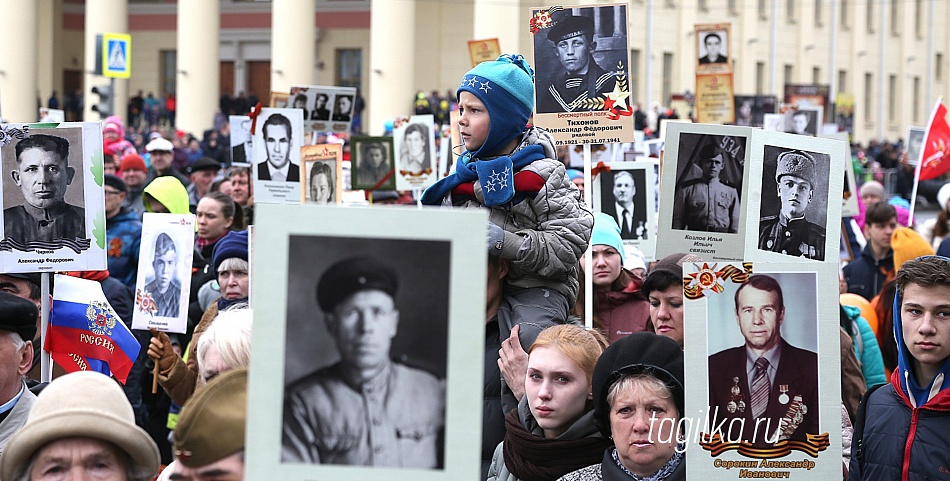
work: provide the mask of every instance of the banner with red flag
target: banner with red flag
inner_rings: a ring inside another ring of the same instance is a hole
[[[57,275],[55,279],[54,301],[50,314],[44,348],[51,353],[54,360],[69,372],[80,370],[95,370],[103,373],[102,360],[115,378],[124,384],[135,360],[141,349],[141,345],[109,304],[99,282],[62,275]]]
[[[947,121],[947,109],[941,100],[936,105],[926,132],[919,167],[919,180],[923,181],[938,177],[950,170],[950,153],[948,149],[950,145],[950,126]]]

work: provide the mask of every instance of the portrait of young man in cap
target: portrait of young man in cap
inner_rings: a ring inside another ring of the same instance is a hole
[[[826,154],[787,149],[773,146],[765,146],[762,186],[763,185],[758,247],[761,250],[776,252],[795,257],[802,257],[821,261],[825,260],[825,228],[830,157]]]
[[[82,199],[82,176],[76,174],[82,171],[81,145],[73,146],[73,164],[80,166],[78,170],[69,162],[71,151],[71,141],[61,136],[42,134],[34,134],[14,144],[15,163],[9,171],[16,188],[4,194],[4,238],[23,242],[86,238],[84,207],[67,203],[66,198],[70,185],[75,185],[71,198]]]
[[[296,309],[314,304],[322,314],[326,332],[317,343],[330,344],[323,352],[338,353],[307,362],[309,366],[322,366],[293,379],[288,361],[287,386],[284,395],[281,459],[282,463],[323,464],[428,469],[439,469],[444,466],[445,382],[434,373],[437,366],[429,365],[420,358],[445,348],[439,343],[442,306],[419,307],[424,291],[419,290],[426,282],[404,268],[407,264],[386,257],[400,241],[372,241],[334,238],[321,244],[328,251],[341,253],[341,259],[323,268],[315,285],[311,283],[310,299],[298,299],[299,306],[288,306],[288,319],[292,319]],[[288,325],[287,357],[295,356],[296,339],[321,326],[306,326],[314,322],[312,318]],[[291,242],[291,248],[316,247],[319,240],[304,238]],[[407,335],[414,347],[426,346],[419,355],[405,353]],[[301,261],[300,272],[312,261]],[[350,244],[349,255],[345,254],[344,243]],[[439,258],[441,250],[435,246],[434,255]],[[309,343],[312,359],[313,343]]]
[[[616,65],[609,65],[605,68],[598,64],[593,54],[599,48],[595,38],[595,19],[591,16],[570,14],[556,19],[554,25],[548,29],[537,33],[536,38],[542,37],[547,40],[537,39],[535,45],[536,56],[551,56],[539,51],[543,49],[553,50],[557,63],[550,61],[542,65],[540,57],[538,61],[539,76],[543,70],[549,73],[547,86],[539,81],[537,92],[537,113],[548,113],[589,111],[594,109],[586,101],[602,97],[607,93],[615,90],[618,72],[610,70]]]
[[[682,156],[683,169],[677,179],[673,204],[672,229],[683,230],[738,234],[741,210],[740,194],[743,173],[741,162],[734,162],[732,156],[720,146],[728,138],[728,145],[744,145],[746,139],[741,137],[726,137],[707,135],[682,134],[680,138],[680,152],[687,154]],[[724,175],[728,164],[731,175]],[[738,183],[734,178],[738,174]]]

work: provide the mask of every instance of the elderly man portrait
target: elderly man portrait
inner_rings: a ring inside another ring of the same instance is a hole
[[[299,165],[291,162],[291,153],[294,145],[291,121],[284,115],[276,113],[268,117],[262,127],[263,139],[267,156],[266,160],[257,164],[258,174],[258,179],[266,181],[299,182],[300,178]]]
[[[70,143],[65,138],[43,134],[34,134],[18,142],[15,147],[16,166],[11,172],[14,183],[19,187],[24,199],[24,204],[9,207],[3,210],[5,238],[22,242],[82,238],[86,237],[84,208],[66,203],[65,198],[68,187],[73,182],[76,170],[68,164]]]
[[[816,159],[810,154],[802,151],[792,150],[780,153],[777,158],[777,167],[775,177],[777,185],[777,194],[781,201],[779,214],[761,217],[758,247],[762,250],[782,253],[790,256],[821,260],[825,260],[825,228],[806,220],[807,208],[813,199],[816,181],[818,176]]]
[[[391,345],[400,325],[400,312],[395,302],[399,283],[398,274],[383,261],[370,257],[354,257],[337,262],[324,272],[316,287],[317,302],[324,314],[327,330],[336,342],[339,358],[337,363],[307,375],[287,388],[284,401],[282,462],[315,463],[436,469],[442,467],[442,437],[445,403],[444,382],[427,372],[392,360]]]
[[[613,202],[607,201],[610,196],[606,196],[602,208],[602,212],[615,218],[621,229],[621,239],[647,239],[647,233],[646,220],[647,222],[645,203],[638,204],[635,202],[637,190],[633,175],[628,171],[617,171],[613,176]]]
[[[699,153],[697,163],[703,172],[701,177],[688,180],[677,186],[673,204],[672,229],[728,233],[738,233],[741,206],[737,189],[721,182],[720,175],[723,169],[725,159],[721,150],[708,140]]]
[[[598,65],[592,54],[598,48],[594,38],[595,25],[591,17],[569,15],[557,21],[547,34],[547,38],[552,44],[562,70],[555,78],[552,84],[545,89],[540,85],[538,89],[538,113],[545,113],[584,111],[594,110],[591,106],[583,105],[586,100],[598,98],[614,90],[616,83],[616,73],[605,69]]]
[[[806,434],[819,434],[818,417],[818,374],[816,353],[793,346],[782,337],[781,330],[786,314],[786,305],[781,286],[775,278],[767,275],[754,275],[736,291],[734,301],[736,322],[745,341],[743,345],[718,352],[710,356],[708,361],[710,398],[709,409],[713,412],[718,409],[718,419],[742,419],[742,423],[725,422],[734,432],[719,432],[727,442],[734,442],[739,436],[739,425],[742,430],[741,439],[757,445],[773,444],[782,439],[806,441]],[[808,315],[803,314],[807,322],[817,323],[817,319],[807,319]],[[798,299],[790,299],[791,303],[797,305]]]

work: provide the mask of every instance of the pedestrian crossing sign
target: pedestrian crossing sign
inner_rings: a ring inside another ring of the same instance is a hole
[[[115,34],[107,33],[102,35],[102,75],[111,78],[130,78],[131,72],[131,36],[127,34]]]

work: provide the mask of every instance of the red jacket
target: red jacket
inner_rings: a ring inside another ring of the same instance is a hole
[[[594,289],[594,308],[595,326],[603,330],[610,343],[635,332],[639,332],[651,330],[649,319],[649,303],[644,297],[640,289],[643,282],[635,277],[622,291],[612,291],[608,289]]]

